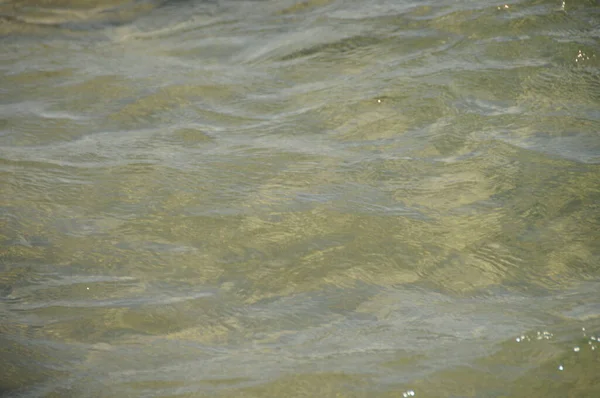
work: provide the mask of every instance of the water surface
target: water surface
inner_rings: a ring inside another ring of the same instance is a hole
[[[599,397],[600,281],[600,4],[596,1],[373,1],[330,0],[212,1],[55,0],[46,2],[11,0],[0,4],[0,395],[15,397],[342,397]]]

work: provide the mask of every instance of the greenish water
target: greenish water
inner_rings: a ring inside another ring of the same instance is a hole
[[[596,397],[600,395],[600,6],[597,1],[373,1],[328,0],[220,1],[9,1],[0,2],[0,397],[420,397]]]

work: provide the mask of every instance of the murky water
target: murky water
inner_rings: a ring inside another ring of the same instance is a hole
[[[530,1],[298,0],[242,1],[13,0],[0,2],[0,395],[15,397],[410,397],[600,397],[600,4],[596,1]]]

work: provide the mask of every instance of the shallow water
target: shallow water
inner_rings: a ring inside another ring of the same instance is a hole
[[[522,1],[508,4],[483,1],[332,0],[214,1],[10,1],[0,4],[0,395],[16,397],[297,397],[402,397],[600,397],[600,204],[600,4],[595,1]]]

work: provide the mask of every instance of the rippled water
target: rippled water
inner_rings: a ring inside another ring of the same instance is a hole
[[[236,1],[4,0],[0,10],[0,395],[15,397],[342,397],[598,397],[600,388],[600,2],[522,0],[510,3],[468,0],[307,0]]]

